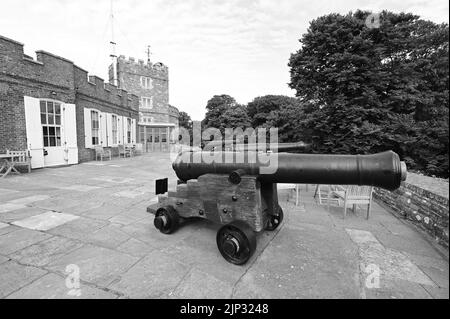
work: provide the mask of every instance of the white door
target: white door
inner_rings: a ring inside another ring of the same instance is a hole
[[[127,117],[122,117],[122,133],[123,139],[122,137],[123,143],[125,145],[129,144],[127,135],[128,125]]]
[[[75,104],[64,104],[63,111],[63,125],[64,139],[63,143],[65,154],[64,158],[67,164],[77,164],[78,162],[77,132],[76,121],[76,108]]]
[[[64,137],[64,128],[62,115],[63,113],[63,104],[59,102],[46,100],[40,100],[41,118],[41,122],[43,135],[44,153],[44,166],[54,166],[67,164],[65,158],[65,146],[63,145]]]
[[[111,146],[110,147],[114,145],[113,132],[113,114],[107,113],[105,113],[106,117],[107,135],[107,146]],[[115,126],[117,124],[117,120],[116,122]]]
[[[131,142],[133,145],[136,144],[136,120],[134,119],[130,120],[132,121],[131,128]]]
[[[124,144],[123,137],[123,117],[121,116],[117,116],[117,124],[118,122],[117,128],[118,132],[117,137],[118,135],[118,144]]]
[[[61,165],[73,164],[78,163],[78,154],[76,132],[76,118],[75,105],[71,104],[65,104],[57,101],[47,100],[41,100],[29,97],[25,97],[25,110],[28,148],[32,157],[31,162],[33,168]]]
[[[39,99],[34,98],[26,96],[24,98],[25,113],[26,127],[27,147],[29,151],[31,158],[31,168],[39,168],[44,166],[43,134],[41,123],[40,106]]]
[[[84,124],[85,144],[85,148],[91,148],[92,146],[92,129],[91,124],[92,126],[91,119],[91,109],[85,108],[84,109]]]
[[[106,113],[102,112],[99,112],[99,121],[100,126],[99,131],[100,145],[103,147],[107,147],[108,145],[108,132],[107,117]]]

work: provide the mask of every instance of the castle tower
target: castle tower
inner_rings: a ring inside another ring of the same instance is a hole
[[[144,144],[144,150],[151,151],[164,151],[170,149],[170,144],[176,142],[173,133],[174,129],[178,126],[178,110],[174,107],[169,105],[169,88],[168,67],[159,62],[154,64],[149,61],[146,63],[142,60],[137,61],[131,57],[127,59],[123,56],[118,56],[116,68],[111,65],[109,68],[109,80],[111,84],[114,80],[114,69],[117,70],[116,78],[118,82],[118,87],[138,96],[140,101],[139,111],[138,136],[138,142]]]

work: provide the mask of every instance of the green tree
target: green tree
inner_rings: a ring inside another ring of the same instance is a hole
[[[202,123],[202,127],[205,129],[210,127],[217,128],[224,134],[224,128],[235,128],[239,127],[244,128],[250,126],[250,121],[247,114],[246,107],[237,103],[235,99],[228,95],[216,95],[208,101],[206,108],[207,112],[205,118]]]
[[[297,98],[280,95],[265,95],[267,96],[256,97],[253,101],[248,103],[247,108],[248,114],[253,127],[262,127],[269,128],[274,127],[278,128],[279,140],[281,142],[289,142],[300,141],[303,137],[303,133],[301,129],[301,123],[304,118],[304,111],[305,103],[303,103]]]
[[[189,133],[189,143],[192,144],[193,138],[193,123],[191,118],[188,113],[184,112],[185,111],[180,111],[179,114],[179,124],[180,128],[185,128]],[[181,142],[181,135],[180,135],[179,138]]]
[[[187,128],[185,129],[191,130],[192,128],[192,120],[188,113],[184,112],[185,111],[180,111],[179,114],[179,126],[182,127]]]
[[[301,124],[316,151],[332,153],[366,153],[392,149],[399,153],[408,163],[411,168],[425,170],[432,174],[448,176],[448,109],[449,105],[448,90],[448,25],[421,20],[418,16],[408,13],[395,14],[384,10],[379,16],[379,25],[366,24],[366,19],[371,12],[358,11],[345,15],[331,14],[317,18],[311,22],[306,34],[300,40],[302,47],[290,57],[291,78],[290,87],[296,90],[301,101],[312,104]]]

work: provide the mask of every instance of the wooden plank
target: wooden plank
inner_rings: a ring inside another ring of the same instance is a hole
[[[199,177],[198,180],[190,180],[185,184],[178,185],[176,192],[169,192],[169,197],[161,197],[159,201],[159,207],[169,205],[173,206],[176,209],[180,216],[185,218],[196,217],[205,218],[214,222],[222,224],[227,224],[235,220],[241,220],[246,222],[253,230],[258,232],[263,230],[268,216],[267,211],[273,211],[268,206],[272,207],[278,204],[276,196],[276,185],[275,189],[269,185],[265,185],[265,192],[269,198],[262,200],[260,183],[255,176],[243,176],[240,184],[232,184],[228,179],[228,175],[212,174],[207,174]]]

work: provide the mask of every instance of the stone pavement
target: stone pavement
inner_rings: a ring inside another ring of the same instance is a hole
[[[444,258],[421,235],[380,207],[375,204],[369,222],[364,217],[364,212],[349,213],[343,221],[341,208],[335,207],[328,208],[316,204],[311,187],[308,192],[302,187],[300,206],[295,206],[288,198],[286,190],[279,195],[286,219],[278,230],[259,234],[257,252],[245,266],[236,266],[226,262],[216,248],[215,238],[218,226],[205,221],[189,223],[171,235],[163,235],[153,227],[153,216],[146,213],[146,207],[154,197],[154,179],[168,176],[171,188],[177,183],[166,154],[151,154],[128,159],[115,159],[103,162],[90,162],[68,167],[40,169],[20,176],[10,176],[0,181],[0,298],[449,298],[449,273],[448,258]],[[81,280],[80,288],[75,285],[78,272]]]

